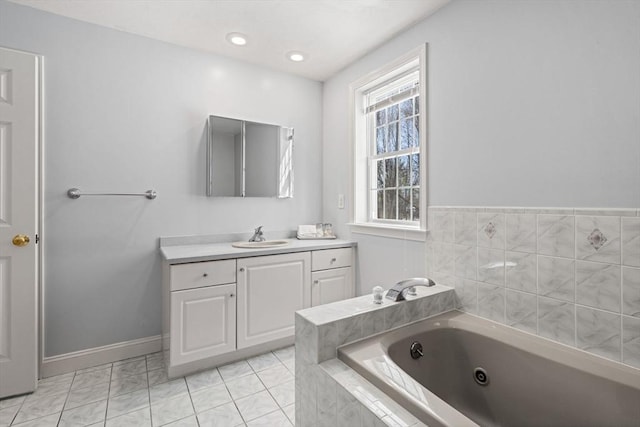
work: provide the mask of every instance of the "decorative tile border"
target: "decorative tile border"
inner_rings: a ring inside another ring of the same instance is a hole
[[[632,327],[640,322],[640,209],[532,208],[506,207],[452,207],[441,206],[428,208],[427,274],[438,283],[455,287],[459,309],[542,336],[640,369],[640,329]]]

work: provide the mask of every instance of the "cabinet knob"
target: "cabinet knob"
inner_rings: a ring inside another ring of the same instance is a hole
[[[330,262],[333,263],[337,261],[337,259],[336,258],[332,258]]]
[[[208,275],[209,274],[205,273],[204,272],[203,277],[208,277]]]
[[[240,268],[239,270],[240,272],[244,272],[245,270],[245,268]]]
[[[313,284],[316,285],[319,283],[319,280],[314,280]]]
[[[230,294],[231,299],[232,298],[236,295],[232,293],[233,294]]]

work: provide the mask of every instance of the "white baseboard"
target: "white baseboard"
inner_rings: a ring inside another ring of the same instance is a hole
[[[151,353],[161,351],[162,347],[162,337],[159,335],[113,344],[44,358],[42,362],[41,373],[41,377],[44,378],[104,364]]]

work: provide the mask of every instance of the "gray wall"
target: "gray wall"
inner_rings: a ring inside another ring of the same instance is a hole
[[[640,1],[453,1],[453,2],[325,82],[323,117],[323,181],[324,219],[335,223],[339,235],[348,235],[348,210],[337,210],[337,194],[348,194],[349,170],[348,158],[349,136],[348,85],[352,82],[423,43],[429,43],[429,155],[429,205],[601,207],[635,208],[640,206]],[[395,244],[386,249],[383,239],[377,239],[375,260],[360,258],[360,289],[366,292],[376,283],[380,260],[397,258]],[[404,262],[388,264],[387,277],[404,278],[407,267]],[[367,251],[372,239],[354,235],[362,252]]]
[[[119,32],[49,14],[0,0],[0,45],[44,55],[45,73],[44,221],[45,355],[50,356],[160,334],[161,326],[161,275],[158,236],[251,232],[256,225],[264,225],[267,238],[270,230],[294,229],[299,224],[318,222],[321,212],[321,164],[321,83]],[[296,196],[293,200],[205,198],[205,119],[211,114],[290,126],[296,129]],[[73,186],[85,190],[137,192],[155,188],[159,197],[152,201],[142,198],[66,198],[66,191]]]

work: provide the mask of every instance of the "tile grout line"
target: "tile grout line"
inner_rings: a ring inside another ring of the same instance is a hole
[[[281,405],[280,405],[271,392],[269,388],[260,377],[259,374],[260,371],[258,371],[247,361],[250,359],[246,359],[247,363],[251,369],[263,386],[269,395],[277,405],[277,409],[266,414],[260,416],[250,421],[255,421],[267,415],[280,411],[284,414],[286,419],[289,420]],[[271,354],[279,363],[282,366],[289,372],[289,370],[280,358],[272,351],[264,354]],[[238,407],[238,411],[243,419],[244,421],[244,416],[240,412]],[[262,392],[260,391],[249,395],[250,396]],[[267,368],[263,369],[263,371],[272,368],[271,366]],[[275,387],[283,384],[279,384],[273,387]],[[235,405],[235,399],[232,398]],[[250,422],[245,420],[245,424],[246,423]],[[272,367],[277,367],[276,365]],[[295,379],[295,373],[294,376]]]
[[[153,421],[152,406],[150,391],[151,387],[150,384],[149,373],[148,368],[146,372],[147,382],[147,393],[149,401],[149,405],[148,407],[149,413],[150,427],[153,427]],[[146,363],[146,354],[145,356],[145,365]]]
[[[185,382],[189,399],[190,400],[193,411],[193,415],[195,419],[198,426],[200,426],[200,424],[197,415],[196,409],[194,404],[193,401],[190,388],[186,376],[182,377]],[[189,417],[185,417],[184,419],[188,418]]]
[[[63,414],[66,408],[67,403],[69,399],[69,395],[71,394],[71,389],[77,375],[76,372],[78,371],[74,371],[73,377],[69,386],[66,397],[65,396],[65,401],[60,412],[57,424],[59,426],[62,421]]]
[[[14,415],[10,423],[9,422],[9,426],[11,426],[14,424],[15,420],[22,409],[23,406],[25,401],[26,401],[27,396],[25,396],[25,397],[22,401],[22,402],[15,406],[20,406]]]
[[[113,362],[111,365],[111,370],[109,380],[109,384],[107,388],[107,403],[105,409],[104,420],[103,425],[106,426],[107,422],[107,418],[109,406],[111,399],[110,393],[111,389],[112,382],[113,376]]]

